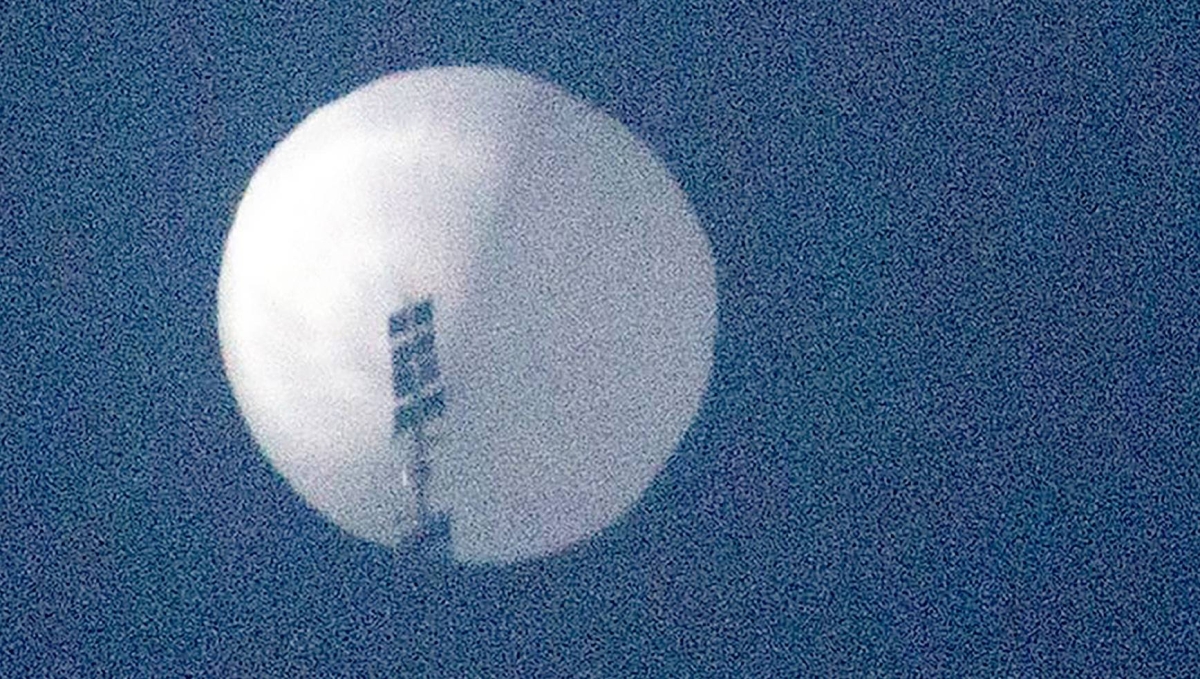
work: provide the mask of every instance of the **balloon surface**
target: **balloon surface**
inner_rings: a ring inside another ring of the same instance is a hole
[[[391,546],[412,529],[415,508],[406,468],[411,442],[391,435],[394,409],[388,314],[427,297],[434,301],[436,343],[447,407],[431,429],[432,507],[451,513],[454,556],[464,561],[503,562],[551,554],[612,524],[637,500],[678,444],[705,393],[712,357],[716,318],[715,274],[709,243],[680,188],[649,149],[613,118],[539,79],[500,69],[434,68],[387,76],[315,111],[271,151],[250,180],[226,241],[219,283],[218,322],[225,368],[243,416],[270,462],[311,506],[352,535]]]

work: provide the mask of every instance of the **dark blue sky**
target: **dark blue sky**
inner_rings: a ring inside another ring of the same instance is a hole
[[[673,676],[1197,674],[1200,632],[1200,18],[1183,2],[1142,10],[1076,3],[841,3],[785,10],[710,3],[602,4],[601,12],[511,3],[283,3],[269,10],[206,3],[24,2],[0,11],[0,554],[0,673],[6,676],[396,674],[435,676]],[[619,118],[661,155],[689,194],[714,244],[720,299],[717,362],[702,412],[664,473],[621,524],[562,556],[512,567],[413,573],[382,550],[344,535],[304,506],[255,449],[223,377],[215,326],[215,290],[224,235],[243,187],[262,156],[312,109],[392,70],[468,62],[503,65],[543,76]]]

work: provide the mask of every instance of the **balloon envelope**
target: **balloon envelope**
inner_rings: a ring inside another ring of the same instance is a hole
[[[404,73],[381,79],[312,113],[268,155],[249,182],[226,243],[219,284],[219,329],[226,370],[243,415],[272,464],[310,505],[355,536],[392,546],[411,529],[414,507],[406,470],[410,441],[392,436],[393,394],[387,319],[392,312],[423,298],[434,300],[436,346],[447,406],[431,432],[431,504],[453,515],[453,553],[462,560],[501,562],[553,553],[608,526],[634,503],[666,461],[694,416],[708,381],[715,328],[716,293],[710,245],[680,189],[651,151],[612,118],[542,81],[502,69],[444,68]]]

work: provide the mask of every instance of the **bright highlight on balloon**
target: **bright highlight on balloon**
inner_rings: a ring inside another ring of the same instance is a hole
[[[226,370],[243,415],[271,463],[309,504],[345,530],[367,540],[394,546],[413,529],[418,511],[410,463],[416,451],[410,438],[393,436],[397,405],[388,318],[428,299],[444,408],[428,424],[429,504],[450,516],[453,553],[464,561],[502,562],[550,555],[614,523],[639,497],[676,447],[697,411],[710,373],[715,325],[715,278],[709,244],[682,191],[649,149],[617,121],[543,81],[502,69],[438,68],[398,74],[377,81],[313,112],[267,156],[249,183],[226,243],[219,284],[219,329]]]

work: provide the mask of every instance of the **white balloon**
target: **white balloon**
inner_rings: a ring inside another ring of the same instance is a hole
[[[387,318],[400,307],[428,296],[435,304],[436,347],[446,388],[447,409],[433,433],[431,503],[453,515],[453,553],[461,560],[503,562],[553,553],[610,525],[635,502],[668,458],[692,420],[708,383],[716,321],[714,268],[709,244],[683,193],[651,151],[615,120],[543,81],[502,69],[436,68],[388,76],[315,111],[270,152],[249,183],[226,243],[219,284],[219,330],[227,374],[249,428],[273,464],[307,502],[346,531],[365,539],[393,546],[412,526],[414,503],[405,471],[410,443],[391,440],[393,402]]]

